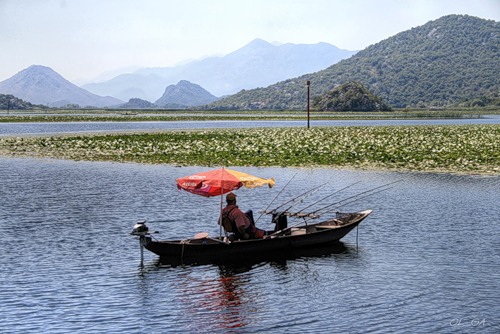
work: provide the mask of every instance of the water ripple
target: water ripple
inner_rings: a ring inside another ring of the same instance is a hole
[[[499,306],[500,258],[498,196],[500,177],[476,177],[441,174],[358,172],[319,169],[241,168],[249,173],[276,178],[279,184],[285,184],[295,173],[299,174],[281,196],[285,199],[327,179],[334,180],[333,186],[340,188],[358,181],[363,181],[339,194],[346,197],[397,179],[402,180],[395,188],[343,209],[374,208],[374,213],[360,226],[357,246],[355,230],[346,237],[341,248],[268,262],[227,266],[176,266],[160,265],[155,254],[145,253],[145,266],[140,266],[138,241],[128,235],[135,220],[148,219],[151,228],[161,230],[160,238],[185,237],[203,231],[217,235],[218,199],[207,199],[176,191],[173,179],[198,171],[199,167],[150,166],[134,164],[97,163],[0,158],[0,225],[4,229],[0,236],[1,264],[0,281],[0,333],[73,332],[138,333],[168,332],[173,333],[197,332],[274,333],[298,332],[319,333],[342,332],[365,333],[396,332],[496,332],[500,331]],[[281,189],[240,189],[241,206],[256,211],[265,206]],[[327,193],[320,191],[311,197],[311,201],[321,199]]]

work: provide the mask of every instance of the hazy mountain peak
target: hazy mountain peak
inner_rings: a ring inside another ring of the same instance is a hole
[[[342,50],[328,43],[308,44],[286,44],[274,45],[262,39],[257,38],[239,49],[224,56],[210,57],[200,60],[190,62],[180,66],[170,67],[144,68],[133,73],[119,76],[105,82],[84,85],[83,87],[99,95],[109,95],[126,100],[136,97],[152,101],[162,95],[166,86],[185,80],[196,82],[216,96],[233,94],[243,89],[251,89],[265,86],[300,75],[321,70],[355,54],[355,51]]]
[[[53,106],[62,106],[68,104],[77,104],[81,106],[93,106],[100,107],[114,105],[123,102],[119,100],[111,97],[104,97],[93,94],[73,84],[49,67],[38,65],[32,65],[16,74],[10,78],[0,82],[0,93],[12,94],[18,97],[35,104],[41,104]]]
[[[252,48],[259,47],[274,47],[274,45],[260,38],[256,38],[246,45],[245,47],[254,47]]]
[[[45,73],[54,73],[58,74],[51,68],[46,66],[33,64],[27,68],[19,72],[28,72]]]
[[[32,65],[25,69],[22,70],[12,77],[4,81],[15,79],[11,81],[14,82],[17,87],[31,87],[37,83],[41,83],[47,86],[55,88],[59,87],[61,84],[65,83],[72,84],[51,68],[46,66],[38,65]]]

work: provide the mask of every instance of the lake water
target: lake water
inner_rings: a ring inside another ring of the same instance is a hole
[[[161,238],[186,238],[204,230],[216,236],[219,199],[199,197],[176,189],[175,179],[205,169],[198,167],[62,161],[57,160],[0,158],[0,254],[0,333],[263,333],[500,333],[500,177],[468,176],[463,175],[281,168],[238,168],[243,171],[277,179],[276,188],[238,189],[239,204],[243,209],[263,210],[292,178],[274,205],[328,180],[329,184],[308,197],[308,203],[324,198],[329,192],[351,186],[322,203],[339,200],[399,179],[391,189],[348,205],[341,210],[374,209],[373,214],[360,224],[358,246],[355,230],[345,237],[342,249],[315,256],[238,266],[170,266],[157,264],[157,256],[146,251],[144,264],[141,268],[138,241],[129,235],[135,221],[146,218],[151,229],[159,230]],[[267,226],[267,217],[256,224],[261,227]]]
[[[119,132],[130,131],[173,130],[184,129],[227,128],[239,127],[244,128],[269,127],[303,127],[307,126],[306,121],[173,121],[171,122],[86,122],[16,123],[0,123],[0,136],[25,135],[43,135],[73,133]],[[317,126],[389,126],[412,125],[454,125],[477,124],[500,124],[500,117],[497,115],[487,115],[482,118],[466,119],[444,119],[390,120],[348,120],[314,121],[309,122],[312,127]]]

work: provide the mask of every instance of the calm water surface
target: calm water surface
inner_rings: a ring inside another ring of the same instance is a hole
[[[242,266],[158,266],[156,255],[146,252],[144,267],[140,266],[139,242],[128,234],[136,220],[147,219],[151,228],[161,231],[160,237],[189,237],[203,230],[217,236],[218,198],[208,199],[176,190],[174,179],[199,171],[203,168],[25,159],[0,158],[0,248],[1,254],[0,333],[163,333],[226,332],[259,333],[500,333],[500,177],[491,177],[383,172],[358,172],[329,169],[238,168],[263,177],[275,177],[276,188],[239,189],[239,203],[242,208],[264,209],[293,176],[293,180],[278,198],[277,203],[328,180],[330,184],[309,197],[311,203],[333,190],[353,185],[327,201],[334,201],[400,179],[390,190],[351,204],[341,209],[374,209],[373,214],[360,225],[358,248],[355,230],[345,238],[341,249],[324,255]],[[267,226],[267,218],[256,223],[261,227]]]

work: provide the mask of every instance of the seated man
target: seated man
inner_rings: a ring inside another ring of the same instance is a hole
[[[222,215],[219,219],[219,225],[222,220],[223,227],[226,231],[234,233],[235,238],[241,240],[241,239],[245,240],[257,238],[262,238],[264,235],[264,231],[257,229],[246,214],[241,211],[236,204],[236,195],[231,192],[226,197],[227,206],[222,210]]]

